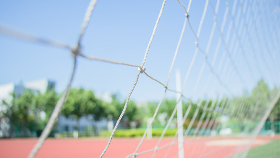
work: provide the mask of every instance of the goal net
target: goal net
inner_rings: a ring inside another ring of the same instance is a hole
[[[140,96],[136,89],[146,90],[148,95],[155,96],[159,100],[147,127],[137,146],[133,152],[127,153],[127,157],[157,157],[160,152],[160,157],[211,157],[211,155],[224,152],[220,156],[246,157],[249,150],[254,144],[254,140],[260,132],[271,111],[280,98],[279,81],[280,77],[279,64],[280,55],[279,26],[280,5],[279,1],[267,0],[227,0],[171,1],[163,0],[159,6],[149,5],[150,1],[145,3],[139,11],[136,5],[128,4],[127,14],[135,10],[140,12],[142,17],[130,17],[126,20],[150,24],[149,20],[153,19],[154,26],[150,30],[151,36],[143,42],[149,42],[143,51],[135,50],[129,50],[132,54],[136,51],[135,56],[142,54],[141,61],[134,63],[128,56],[124,61],[97,57],[99,52],[95,52],[94,56],[90,56],[84,51],[82,42],[87,32],[95,22],[89,25],[91,16],[101,16],[101,11],[93,12],[93,10],[107,6],[96,0],[91,0],[86,11],[77,42],[74,46],[45,39],[25,33],[13,28],[0,25],[0,31],[1,35],[12,37],[32,42],[65,49],[70,53],[73,59],[73,67],[69,81],[55,107],[51,116],[38,141],[30,153],[29,158],[33,158],[43,145],[54,125],[62,108],[75,76],[78,58],[88,59],[99,63],[121,65],[117,68],[132,67],[133,71],[128,76],[135,76],[127,97],[124,107],[114,127],[108,142],[100,156],[105,157],[115,133],[126,111],[129,101],[133,94],[136,98]],[[164,129],[153,148],[146,150],[141,150],[141,145],[146,139],[148,133],[158,116],[164,102],[167,97],[178,97],[170,116],[164,125]],[[134,32],[126,32],[122,29],[124,37],[113,38],[123,40],[124,49],[130,44],[130,36],[134,36],[135,32],[142,31],[140,26],[131,24],[127,27],[134,27]],[[107,30],[122,24],[112,18],[104,23],[105,36],[112,34],[119,30]],[[174,124],[174,118],[178,121],[176,125],[176,134],[167,143],[163,141],[167,130]],[[150,90],[146,83],[152,83],[155,90]],[[229,151],[227,147],[233,144],[237,145]],[[137,38],[143,39],[138,32],[138,37],[131,37],[134,41]],[[110,50],[118,52],[122,51],[122,47],[115,47],[121,50]],[[116,85],[119,81],[111,80],[112,84]],[[109,37],[99,37],[108,41]],[[103,82],[97,84],[106,84],[107,79]],[[180,73],[182,77],[182,85],[180,81]],[[172,69],[181,69],[176,72]]]

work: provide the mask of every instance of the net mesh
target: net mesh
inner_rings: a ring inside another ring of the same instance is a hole
[[[148,74],[149,67],[145,68],[145,63],[148,57],[148,53],[150,49],[166,5],[166,0],[163,1],[142,61],[141,65],[109,60],[85,55],[81,50],[81,42],[87,27],[93,10],[96,4],[96,0],[92,0],[87,8],[78,41],[74,47],[22,33],[0,25],[0,33],[6,35],[33,42],[66,49],[71,53],[74,62],[71,76],[67,86],[57,104],[43,132],[38,141],[30,153],[29,158],[34,157],[43,144],[50,132],[61,110],[75,74],[77,62],[77,58],[85,58],[91,60],[134,67],[138,67],[138,72],[136,76],[135,81],[128,95],[123,109],[119,117],[107,144],[107,145],[99,157],[103,157],[109,147],[118,126],[123,117],[127,107],[131,96],[138,82],[140,75],[145,75],[157,84],[161,85],[164,89],[164,93],[155,110],[152,119],[134,152],[127,155],[127,157],[135,157],[152,152],[154,158],[160,150],[166,150],[165,157],[169,157],[170,152],[177,143],[178,131],[173,137],[172,141],[166,144],[161,143],[165,134],[175,117],[178,103],[183,101],[189,104],[183,115],[183,122],[189,120],[188,126],[184,127],[183,123],[177,125],[177,129],[185,128],[184,129],[183,148],[179,148],[176,157],[177,157],[180,150],[184,150],[185,154],[191,157],[207,157],[225,149],[225,147],[216,148],[210,152],[206,152],[204,147],[199,148],[199,144],[203,142],[213,135],[213,131],[218,131],[223,128],[219,122],[224,117],[231,119],[235,124],[231,127],[232,131],[231,136],[237,136],[241,139],[250,142],[237,146],[229,155],[236,157],[245,157],[253,142],[260,131],[270,112],[280,97],[279,84],[279,48],[280,44],[279,39],[279,10],[275,6],[279,5],[279,1],[265,0],[260,1],[246,0],[223,1],[205,0],[202,14],[192,10],[192,0],[182,2],[178,0],[177,8],[184,10],[184,17],[183,25],[168,73],[165,84],[152,75]],[[169,118],[161,135],[158,139],[155,147],[144,151],[139,150],[147,134],[158,114],[160,108],[166,97],[166,93],[174,93],[180,95],[174,110]],[[191,35],[194,40],[194,52],[189,64],[185,66],[186,72],[183,84],[181,91],[177,91],[169,87],[170,77],[177,58],[178,54],[187,52],[180,52],[180,48],[184,37],[189,38]],[[237,90],[248,89],[252,89],[252,85],[256,84],[261,79],[265,80],[273,89],[269,96],[263,96],[262,89],[255,90],[251,90],[249,98],[245,96],[237,98],[241,92]],[[193,25],[191,19],[194,14],[201,15],[200,21],[198,25]],[[191,79],[195,78],[195,83],[192,90],[188,87]],[[204,20],[211,21],[212,26],[204,26]],[[197,58],[203,58],[202,62],[196,65]],[[208,32],[203,30],[203,28],[211,28]],[[185,94],[186,89],[192,93]],[[190,34],[186,35],[186,30],[188,30]],[[197,75],[191,73],[193,71],[197,72]],[[190,118],[190,112],[194,112],[192,116]]]

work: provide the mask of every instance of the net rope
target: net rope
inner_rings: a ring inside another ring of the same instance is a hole
[[[183,128],[183,124],[178,125],[176,134],[173,137],[172,141],[160,146],[162,140],[167,130],[170,126],[177,110],[178,103],[183,100],[190,103],[183,117],[183,123],[187,119],[191,110],[195,107],[195,111],[186,130],[184,132],[183,149],[179,149],[175,157],[177,157],[180,150],[190,153],[191,158],[199,153],[199,157],[206,157],[224,149],[226,147],[222,147],[207,153],[204,145],[200,150],[196,147],[207,137],[201,137],[201,133],[205,133],[204,136],[211,136],[211,130],[218,130],[219,126],[217,122],[222,115],[227,115],[238,120],[238,124],[233,127],[233,130],[244,126],[246,122],[259,120],[260,121],[250,136],[251,143],[247,145],[245,152],[242,152],[242,146],[237,146],[232,152],[232,154],[241,153],[240,155],[236,154],[235,157],[245,157],[253,142],[273,107],[280,97],[280,93],[277,93],[271,102],[267,106],[260,120],[257,115],[261,107],[258,100],[255,107],[250,108],[249,104],[255,103],[251,100],[244,97],[241,101],[237,112],[231,113],[233,107],[230,106],[235,95],[229,86],[232,78],[236,75],[242,86],[246,87],[250,81],[242,75],[240,69],[246,67],[248,75],[252,79],[258,78],[258,75],[265,76],[269,76],[268,80],[274,83],[278,81],[280,77],[280,73],[278,69],[280,65],[277,61],[280,56],[279,23],[277,14],[269,15],[269,8],[274,5],[279,5],[277,2],[269,1],[235,0],[230,8],[230,0],[224,1],[217,0],[215,7],[212,0],[205,0],[203,12],[196,32],[189,18],[193,16],[190,12],[193,0],[189,0],[187,7],[179,0],[177,0],[180,6],[185,12],[183,25],[168,73],[166,82],[165,84],[149,74],[144,66],[167,0],[163,0],[162,4],[142,61],[141,65],[134,64],[83,55],[81,43],[93,11],[98,0],[91,0],[86,11],[77,43],[73,46],[69,46],[65,44],[41,38],[17,31],[13,29],[0,25],[0,32],[1,34],[28,41],[66,49],[70,52],[73,58],[73,67],[69,82],[57,103],[51,116],[39,139],[33,148],[28,157],[33,158],[42,146],[54,125],[69,91],[75,74],[78,56],[90,60],[139,68],[134,83],[126,99],[124,107],[114,127],[107,144],[100,156],[102,158],[108,149],[119,124],[123,117],[127,107],[131,96],[137,84],[140,75],[144,74],[152,80],[163,86],[164,93],[155,110],[151,121],[145,131],[134,152],[125,157],[134,157],[148,153],[153,152],[152,158],[156,156],[158,151],[163,149],[168,148],[164,157],[168,157],[173,146],[177,144],[176,140],[179,129]],[[195,49],[183,83],[182,90],[178,91],[169,88],[168,86],[172,72],[187,26],[195,37]],[[139,151],[142,144],[156,117],[163,102],[166,97],[167,92],[179,93],[181,95],[176,104],[155,147],[144,151]],[[190,96],[184,94],[191,72],[193,69],[198,53],[202,54],[204,59],[198,74],[194,88]],[[207,12],[211,11],[214,15],[213,23],[205,50],[200,45],[199,40]],[[193,99],[199,89],[206,65],[209,69],[209,74],[200,94],[200,98],[195,105]],[[219,95],[210,103],[211,99],[209,96],[203,106],[203,95],[208,92],[215,91],[215,89],[222,89]],[[216,35],[214,31],[218,31],[218,40],[215,45],[214,52],[211,63],[209,60],[210,47],[213,47],[213,39]],[[188,138],[191,128],[196,120],[200,110],[202,110],[202,114],[199,119],[191,138]],[[225,5],[225,10],[223,14],[222,23],[219,24],[218,15],[219,9],[221,5]],[[253,94],[253,97],[260,97],[260,92]],[[188,151],[192,144],[195,150]],[[249,62],[250,57],[250,53],[254,61]],[[244,116],[241,115],[246,111],[250,111]],[[243,132],[248,132],[249,128],[245,128]],[[263,24],[270,24],[268,27]],[[241,138],[248,138],[245,135]]]

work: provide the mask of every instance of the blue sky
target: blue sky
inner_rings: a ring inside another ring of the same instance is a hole
[[[89,24],[82,42],[82,52],[87,55],[140,65],[143,59],[145,51],[161,6],[162,1],[116,1],[102,0],[97,2]],[[0,25],[39,37],[67,44],[73,47],[77,40],[86,9],[90,1],[37,1],[33,0],[23,1],[8,1],[0,0]],[[73,64],[73,60],[68,50],[16,39],[0,34],[0,70],[1,74],[0,85],[10,83],[16,83],[44,78],[53,79],[56,83],[57,92],[62,92],[68,82]],[[145,66],[147,73],[162,82],[166,82],[168,73],[184,22],[184,9],[174,0],[166,3],[155,37],[150,49]],[[127,96],[135,80],[138,68],[93,61],[79,58],[77,70],[72,87],[83,87],[87,89],[93,89],[96,93],[119,92],[123,98]],[[186,74],[195,50],[195,37],[187,25],[169,83],[170,89],[175,89],[175,70],[180,69],[182,82]],[[212,96],[225,91],[219,86],[213,89],[208,89],[205,95],[201,93],[205,85],[206,80],[210,73],[209,68],[206,66],[196,93],[192,94],[199,72],[204,61],[204,55],[199,51],[183,94],[197,98],[203,96]],[[142,74],[131,98],[137,101],[158,100],[162,97],[164,90],[162,86]],[[242,68],[243,61],[237,67],[241,74],[246,79],[246,84],[242,83],[235,73],[231,78],[225,82],[235,94],[240,94],[246,89],[250,90],[262,76],[257,71],[252,56],[254,52],[250,50],[247,54],[253,67],[255,78],[249,77],[248,68]],[[199,40],[199,46],[205,50],[214,20],[214,13],[209,4]],[[196,33],[203,11],[205,0],[193,1],[190,11],[190,22]],[[208,59],[212,61],[219,36],[219,32],[216,28]],[[226,7],[225,1],[222,0],[220,6],[217,19],[220,27]],[[221,46],[217,59],[217,64],[220,60],[223,50]],[[274,3],[270,2],[266,7],[274,11]],[[242,59],[240,54],[233,60],[237,62]],[[272,83],[270,76],[266,75],[265,80]],[[173,93],[168,92],[168,97],[175,97]],[[213,76],[210,87],[216,82]],[[249,50],[249,46],[244,43],[244,49]],[[229,24],[230,17],[227,18],[226,29]],[[258,41],[253,41],[255,49],[259,47],[254,44]],[[261,66],[264,71],[268,68],[262,65]],[[216,0],[210,1],[216,6]],[[182,1],[187,7],[188,1]],[[216,63],[214,70],[219,67]],[[229,6],[232,7],[232,1]]]

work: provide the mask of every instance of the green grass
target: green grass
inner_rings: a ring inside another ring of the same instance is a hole
[[[268,143],[267,144],[255,147],[250,150],[249,150],[248,154],[246,158],[280,158],[280,140],[273,140]]]

